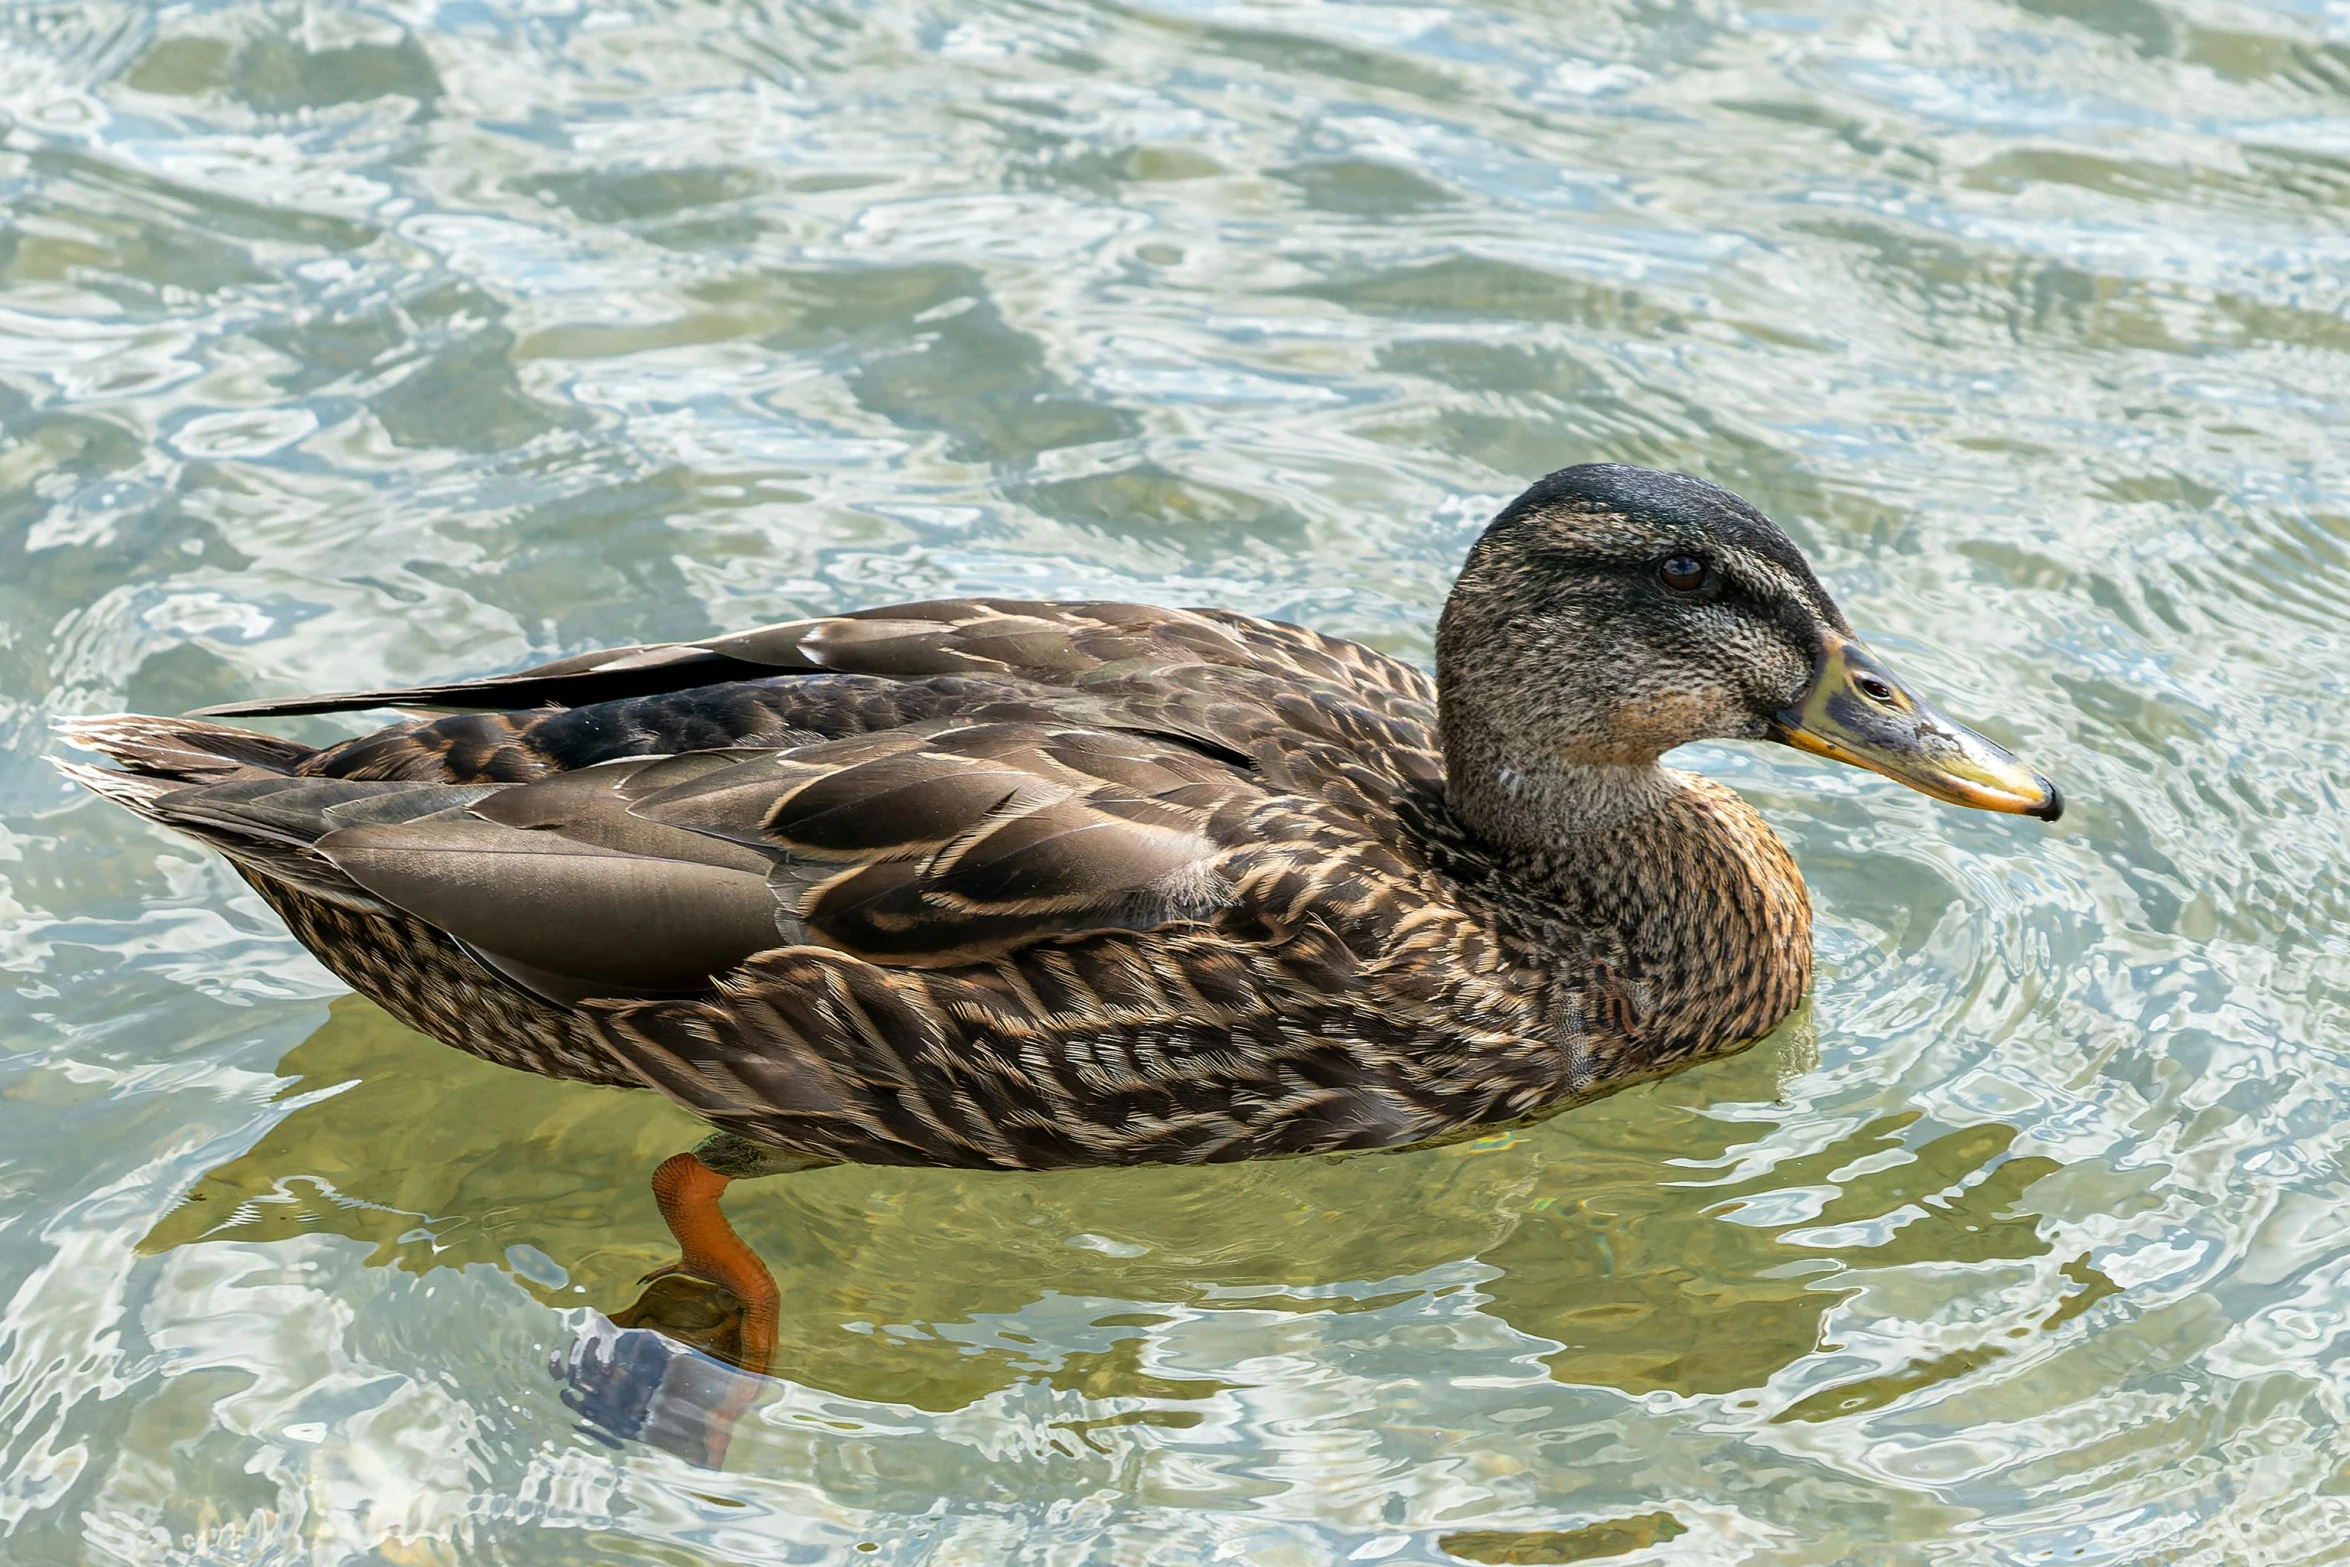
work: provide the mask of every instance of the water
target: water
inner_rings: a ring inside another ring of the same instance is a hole
[[[1936,5],[983,3],[780,6],[477,0],[143,6],[76,0],[0,11],[0,823],[8,997],[0,1037],[0,1556],[12,1564],[992,1562],[2310,1563],[2350,1559],[2348,887],[2338,866],[2350,715],[2341,391],[2350,381],[2350,17],[2340,6],[2071,0]],[[1820,908],[1816,1001],[1757,1049],[1522,1132],[1429,1152],[1212,1170],[1008,1177],[839,1169],[737,1188],[730,1208],[785,1290],[778,1379],[747,1391],[677,1365],[648,1411],[660,1342],[603,1325],[669,1251],[644,1182],[697,1128],[656,1099],[510,1076],[420,1039],[340,991],[215,860],[65,786],[42,762],[54,716],[423,679],[850,605],[953,592],[1122,596],[1277,613],[1423,659],[1448,577],[1478,524],[1534,474],[1605,457],[1710,475],[1784,520],[1872,640],[1927,688],[2062,781],[2060,826],[1967,814],[1782,750],[1702,748],[1792,841]],[[549,1372],[604,1355],[631,1371],[598,1395]],[[722,1468],[680,1456],[732,1419]]]

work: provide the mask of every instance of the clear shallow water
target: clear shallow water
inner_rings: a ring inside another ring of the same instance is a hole
[[[0,1031],[0,1557],[12,1563],[1196,1562],[2315,1563],[2349,1555],[2349,892],[2339,867],[2350,690],[2340,393],[2350,381],[2350,20],[2336,8],[2070,0],[1934,7],[1195,5],[586,6],[17,5],[0,14],[0,837],[9,992]],[[710,1470],[662,1435],[730,1394],[673,1386],[670,1417],[565,1389],[549,1362],[647,1350],[599,1324],[669,1252],[643,1182],[696,1128],[657,1100],[509,1076],[412,1036],[339,990],[220,865],[63,785],[41,762],[54,716],[443,675],[852,604],[965,590],[1219,603],[1299,619],[1422,658],[1449,575],[1478,524],[1534,474],[1601,457],[1683,468],[1732,484],[1787,523],[1872,639],[1938,695],[2059,777],[2073,806],[2058,828],[1964,814],[1782,751],[1704,749],[1792,841],[1820,908],[1815,1006],[1753,1052],[1506,1137],[1412,1155],[1035,1179],[839,1169],[739,1189],[729,1207],[786,1292],[779,1366]]]

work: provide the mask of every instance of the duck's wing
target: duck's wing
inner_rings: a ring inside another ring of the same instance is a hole
[[[1093,929],[1154,929],[1206,918],[1238,895],[1217,865],[1251,835],[1251,810],[1269,797],[1251,774],[1180,743],[1072,723],[928,724],[782,750],[708,752],[616,762],[507,786],[274,777],[169,791],[152,803],[160,818],[217,843],[264,873],[350,905],[406,915],[450,935],[515,982],[555,1001],[702,992],[758,951],[810,943],[885,965],[938,968]]]
[[[1382,712],[1432,705],[1434,691],[1424,673],[1376,651],[1284,623],[1214,609],[1185,610],[1127,603],[958,599],[898,605],[778,624],[700,641],[620,647],[584,654],[502,676],[436,685],[302,696],[210,707],[193,716],[285,716],[388,707],[514,710],[548,705],[570,707],[784,674],[851,673],[902,681],[957,675],[1068,688],[1107,669],[1199,664],[1257,671],[1339,689]]]
[[[1204,919],[1237,895],[1216,867],[1229,850],[1248,841],[1250,810],[1267,798],[1261,784],[1233,766],[1152,736],[1061,723],[995,722],[887,732],[755,757],[671,782],[656,765],[626,787],[631,817],[765,856],[786,936],[887,965],[942,968],[1081,931],[1109,928],[1151,929]]]

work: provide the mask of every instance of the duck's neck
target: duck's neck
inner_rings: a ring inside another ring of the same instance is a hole
[[[1685,776],[1651,761],[1632,763],[1576,763],[1548,757],[1503,754],[1454,759],[1448,746],[1447,794],[1454,815],[1490,844],[1511,854],[1549,858],[1576,851],[1592,837],[1654,815],[1683,790]]]
[[[1562,998],[1558,1031],[1630,1053],[1633,1068],[1706,1054],[1766,1031],[1792,1010],[1809,984],[1810,906],[1798,872],[1780,839],[1737,794],[1716,782],[1649,762],[1591,764],[1526,754],[1521,746],[1458,744],[1447,733],[1447,799],[1452,812],[1500,861],[1498,909],[1558,977]]]

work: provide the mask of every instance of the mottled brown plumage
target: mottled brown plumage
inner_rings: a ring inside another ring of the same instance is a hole
[[[651,1085],[748,1143],[807,1159],[1008,1168],[1203,1161],[1409,1144],[1540,1113],[1753,1039],[1795,1007],[1810,979],[1810,910],[1794,864],[1770,828],[1731,790],[1656,762],[1689,739],[1779,735],[1954,795],[2003,787],[1996,757],[1880,676],[1792,545],[1750,506],[1698,480],[1605,466],[1555,474],[1506,511],[1474,548],[1440,627],[1437,679],[1367,648],[1226,611],[978,600],[871,609],[682,645],[620,649],[465,684],[260,704],[228,711],[283,714],[390,705],[489,709],[401,723],[321,751],[193,719],[89,719],[74,732],[122,770],[75,769],[96,790],[221,848],[330,968],[412,1026],[496,1062],[572,1079]],[[1949,783],[1913,758],[1936,745],[1976,770]]]

